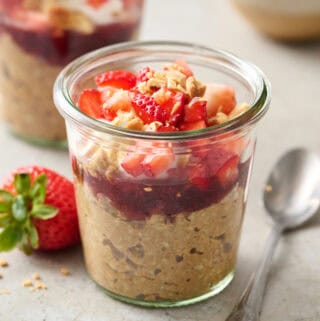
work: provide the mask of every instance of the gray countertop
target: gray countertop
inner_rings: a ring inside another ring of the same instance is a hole
[[[238,298],[257,262],[270,229],[260,199],[262,186],[269,170],[279,155],[293,146],[304,146],[320,152],[320,104],[317,100],[320,94],[320,43],[303,45],[286,45],[269,40],[256,33],[225,0],[161,0],[148,0],[146,8],[146,16],[142,29],[141,38],[146,39],[164,39],[190,41],[231,51],[257,64],[269,76],[273,89],[273,98],[270,111],[258,128],[258,143],[249,199],[243,230],[236,276],[231,285],[221,294],[203,303],[186,308],[150,310],[134,307],[115,301],[107,296],[90,280],[85,271],[80,248],[52,254],[38,254],[27,257],[17,251],[0,256],[8,260],[10,265],[7,269],[0,268],[3,278],[0,282],[0,290],[6,288],[11,294],[0,295],[0,321],[9,321],[172,321],[176,320],[193,321],[223,321]],[[284,237],[277,251],[269,281],[262,314],[261,321],[320,321],[320,215],[305,228]],[[0,179],[17,166],[36,163],[54,168],[67,176],[71,176],[67,152],[43,149],[28,145],[14,138],[0,124]],[[33,272],[39,273],[48,287],[47,291],[32,292],[21,285],[23,280],[30,277]],[[68,267],[72,273],[68,278],[59,274],[60,267]]]

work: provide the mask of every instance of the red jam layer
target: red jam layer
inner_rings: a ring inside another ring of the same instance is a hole
[[[161,214],[166,216],[169,220],[174,220],[175,215],[182,213],[188,214],[192,212],[207,208],[211,205],[221,202],[226,195],[238,184],[243,188],[245,187],[251,162],[251,159],[243,163],[237,164],[238,174],[237,178],[227,185],[223,186],[216,176],[211,176],[205,177],[207,183],[205,186],[195,183],[191,183],[189,177],[175,177],[173,175],[165,179],[133,179],[121,176],[108,179],[103,176],[92,176],[86,171],[82,170],[73,157],[73,170],[79,184],[84,184],[88,185],[95,196],[102,194],[110,200],[113,207],[121,212],[122,215],[131,220],[143,220],[154,214]]]

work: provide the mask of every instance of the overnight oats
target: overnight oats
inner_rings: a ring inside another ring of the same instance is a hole
[[[111,44],[130,40],[135,38],[140,24],[143,0],[0,0],[0,116],[8,125],[12,132],[23,138],[35,143],[60,146],[65,144],[66,137],[64,121],[54,107],[52,100],[52,88],[55,80],[62,67],[77,57],[92,50]]]
[[[223,290],[232,280],[235,267],[241,227],[247,198],[247,191],[255,143],[254,127],[269,105],[269,88],[263,75],[257,68],[229,54],[191,45],[162,42],[146,43],[125,44],[102,49],[80,58],[65,68],[58,78],[54,92],[55,103],[66,120],[83,246],[87,269],[92,278],[112,296],[124,301],[140,305],[160,307],[185,305],[201,301]]]

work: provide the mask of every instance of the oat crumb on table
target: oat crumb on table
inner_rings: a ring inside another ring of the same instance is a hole
[[[64,276],[69,276],[71,274],[69,270],[66,268],[61,268],[60,270],[60,274]]]
[[[24,288],[25,287],[31,287],[33,284],[34,283],[30,280],[25,280],[22,282]]]
[[[0,290],[0,295],[7,295],[11,293],[8,289],[4,289]]]
[[[36,281],[34,286],[33,289],[34,290],[46,290],[47,288],[47,286],[43,283],[39,281]]]
[[[8,267],[8,265],[9,265],[7,261],[3,259],[0,259],[0,267]]]
[[[41,278],[39,274],[38,273],[34,273],[32,276],[32,279],[36,280],[40,280]]]

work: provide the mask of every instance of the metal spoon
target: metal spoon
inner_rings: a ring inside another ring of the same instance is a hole
[[[273,228],[266,245],[262,259],[255,274],[251,279],[239,302],[235,307],[229,316],[225,321],[258,321],[260,317],[263,295],[275,248],[283,232],[297,228],[303,224],[315,214],[320,204],[320,160],[317,155],[304,149],[296,149],[288,152],[278,161],[270,175],[265,186],[264,193],[264,205],[273,221]]]

